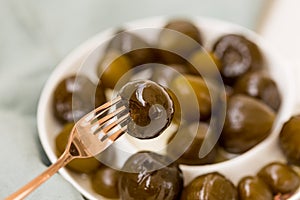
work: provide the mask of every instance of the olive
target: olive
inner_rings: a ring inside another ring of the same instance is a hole
[[[223,36],[217,40],[218,41],[214,44],[213,51],[215,55],[221,62],[221,73],[223,76],[225,83],[230,84],[234,82],[236,78],[244,74],[249,71],[263,68],[262,67],[263,63],[262,55],[256,44],[249,40],[243,36],[235,34],[229,34]]]
[[[182,195],[181,200],[221,200],[225,199],[228,200],[237,200],[237,191],[233,183],[222,175],[217,172],[207,174],[203,175],[197,177],[190,183],[184,188]]]
[[[133,67],[148,63],[153,62],[156,60],[156,56],[155,51],[144,39],[133,33],[132,33],[125,31],[120,31],[116,36],[112,38],[107,47],[106,50],[108,52],[112,50],[118,51],[121,54],[129,58],[130,62],[132,66]]]
[[[151,152],[139,152],[131,156],[125,163],[122,169],[119,180],[119,191],[121,199],[132,200],[138,199],[141,200],[175,200],[179,198],[183,187],[183,177],[181,171],[176,163],[171,163],[168,157]]]
[[[92,157],[91,158],[87,158],[75,159],[70,162],[66,167],[75,172],[82,173],[89,173],[94,171],[99,168],[100,164],[100,163],[96,158]],[[68,142],[69,136],[72,129],[74,125],[74,123],[69,123],[65,125],[61,131],[57,136],[55,140],[56,144],[56,148],[59,156],[63,153],[65,149]],[[72,145],[71,147],[71,152],[72,150]]]
[[[140,139],[148,139],[156,137],[162,133],[170,124],[172,120],[174,112],[173,102],[167,91],[163,87],[152,81],[146,80],[141,81],[136,81],[130,82],[124,86],[120,92],[122,99],[128,102],[128,107],[130,115],[130,120],[128,124],[128,133],[133,136]]]
[[[289,162],[293,164],[300,165],[300,133],[299,135],[300,129],[300,115],[295,115],[290,118],[287,122],[285,122],[282,128],[279,136],[280,146],[283,152],[286,156]]]
[[[129,58],[125,55],[121,55],[120,52],[116,51],[108,51],[103,57],[99,63],[98,70],[98,76],[102,82],[103,86],[107,88],[113,89],[120,79],[126,77],[124,78],[129,79],[131,74],[130,69],[131,71],[132,65]]]
[[[245,177],[239,182],[238,187],[239,200],[273,200],[273,197],[272,192],[267,184],[257,176],[249,176]]]
[[[194,53],[191,56],[189,60],[190,62],[194,67],[191,68],[192,73],[195,75],[199,75],[199,72],[202,77],[212,78],[221,72],[219,70],[221,66],[221,62],[220,61],[212,52],[208,52],[208,53],[205,51],[199,50]]]
[[[109,167],[103,166],[101,168],[97,170],[95,174],[93,174],[91,181],[92,187],[94,191],[95,191],[102,196],[108,198],[119,198],[118,185],[119,171],[113,169]]]
[[[224,125],[220,139],[220,144],[224,147],[226,151],[233,153],[242,153],[250,149],[263,140],[269,135],[272,127],[275,116],[274,111],[268,106],[262,102],[254,98],[247,96],[238,94],[231,97],[228,102],[225,121]]]
[[[193,165],[197,165],[213,163],[215,160],[217,152],[216,146],[212,147],[211,151],[206,155],[204,157],[200,157],[199,154],[201,148],[207,134],[209,134],[208,129],[208,125],[205,123],[200,122],[202,123],[195,123],[184,125],[181,131],[182,131],[185,138],[180,137],[176,138],[176,134],[174,134],[174,136],[169,139],[168,143],[172,142],[176,145],[168,145],[167,150],[168,156],[172,157],[174,156],[178,156],[178,154],[182,152],[182,148],[185,148],[185,150],[182,155],[181,155],[177,161],[178,163],[182,164]],[[189,146],[185,147],[184,144],[184,140],[188,140],[192,141]],[[190,131],[196,130],[198,130],[197,131],[196,135]]]
[[[175,63],[185,63],[187,58],[191,55],[191,53],[200,48],[202,43],[201,35],[198,29],[192,22],[182,19],[176,19],[178,20],[173,20],[166,24],[164,28],[161,32],[158,39],[158,48],[164,50],[159,52],[162,59],[166,64]]]
[[[78,121],[81,118],[86,114],[95,108],[106,102],[106,99],[103,87],[100,81],[98,85],[96,85],[93,83],[86,77],[82,75],[78,75],[76,76],[71,76],[64,79],[59,83],[55,89],[53,97],[53,101],[54,113],[55,117],[62,123]]]
[[[185,97],[180,99],[179,103],[183,113],[181,113],[184,119],[188,121],[199,121],[199,114],[201,120],[205,120],[209,118],[211,113],[211,100],[209,90],[205,82],[201,77],[193,75],[186,75],[182,76],[177,76],[171,83],[171,87],[175,95],[179,97]],[[197,109],[196,105],[192,105],[191,100],[195,97],[199,107]]]
[[[290,167],[289,166],[282,163],[277,162],[273,162],[265,166],[258,172],[258,176],[270,187],[274,195],[275,194],[279,193],[283,194],[290,193],[294,192],[299,186],[300,184],[300,179],[297,173]]]
[[[275,82],[271,78],[265,71],[256,71],[245,74],[238,79],[234,86],[234,93],[240,93],[244,94],[260,99],[275,110],[276,112],[279,108],[281,103],[281,99],[279,91]]]

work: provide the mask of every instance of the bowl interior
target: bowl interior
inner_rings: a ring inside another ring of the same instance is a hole
[[[281,93],[282,99],[282,105],[274,126],[272,135],[251,150],[232,160],[216,164],[193,167],[189,166],[181,166],[184,174],[186,183],[196,176],[211,171],[219,171],[236,183],[241,177],[247,175],[255,173],[258,169],[266,163],[273,160],[283,160],[284,158],[276,144],[277,135],[282,124],[291,114],[293,110],[294,100],[294,83],[291,77],[293,77],[281,57],[275,53],[254,33],[244,28],[229,23],[216,20],[201,18],[192,18],[191,20],[198,26],[202,34],[205,48],[210,49],[213,43],[220,36],[227,33],[240,33],[256,43],[263,52],[266,62],[266,66],[269,70],[270,74],[277,84]],[[55,152],[55,138],[61,129],[61,126],[54,117],[52,107],[52,97],[54,89],[61,79],[69,75],[76,73],[83,63],[96,67],[98,60],[103,52],[103,48],[99,48],[99,45],[110,38],[115,29],[109,29],[97,35],[79,47],[67,57],[59,64],[51,75],[42,92],[38,108],[38,126],[40,139],[48,157],[53,163],[57,158]],[[91,187],[88,177],[74,173],[66,169],[61,169],[60,173],[84,195],[89,199],[105,199],[94,192]],[[159,17],[157,18],[146,19],[128,23],[123,26],[127,29],[156,28],[162,28],[169,18],[164,17]],[[154,41],[158,35],[151,35],[143,34],[142,37],[149,41]],[[135,150],[144,146],[128,140]],[[96,74],[91,71],[86,73]]]

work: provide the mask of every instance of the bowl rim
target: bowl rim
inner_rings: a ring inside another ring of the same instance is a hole
[[[118,27],[109,28],[97,34],[80,45],[69,54],[56,66],[44,86],[39,100],[37,112],[37,122],[39,138],[43,148],[52,164],[57,160],[57,156],[51,147],[47,138],[48,134],[46,128],[47,119],[45,116],[45,111],[47,111],[47,103],[54,84],[61,79],[61,70],[69,68],[79,61],[83,63],[85,59],[89,56],[98,45],[104,39],[111,36]],[[262,38],[252,31],[242,26],[218,19],[209,18],[200,16],[187,16],[186,19],[196,22],[200,20],[206,23],[218,24],[226,27],[230,27],[230,31],[235,30],[244,33],[256,42],[258,41],[259,45],[263,44],[263,46],[269,46],[271,45],[266,45]],[[125,23],[125,27],[130,26],[128,27],[144,24],[166,23],[170,19],[179,18],[183,17],[165,16],[159,16],[157,17],[143,18]],[[230,165],[234,162],[244,162],[252,153],[259,153],[259,147],[263,145],[262,142],[247,152],[231,160],[215,164],[200,166],[201,168],[206,167],[210,168],[214,165],[216,167]],[[69,182],[82,194],[89,199],[96,199],[95,196],[86,191],[79,183],[74,180],[67,170],[63,168],[59,171],[65,179]],[[295,81],[291,78],[295,76],[290,73],[291,80],[289,80],[289,95],[293,97],[286,98],[292,110],[292,108],[295,104],[293,91],[295,91]],[[192,171],[199,170],[199,166],[196,166],[181,165],[183,171]],[[275,48],[268,48],[268,52],[280,59],[278,60],[282,60],[278,54],[271,49]],[[273,143],[275,141],[271,140],[269,141]]]

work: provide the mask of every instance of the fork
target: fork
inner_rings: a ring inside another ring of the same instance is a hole
[[[58,171],[58,170],[66,165],[75,158],[88,158],[97,155],[103,151],[126,132],[128,123],[130,118],[129,111],[125,104],[123,99],[119,96],[117,97],[92,111],[76,122],[71,132],[65,151],[58,159],[58,160],[42,173],[17,191],[5,199],[8,200],[18,200],[23,199]]]

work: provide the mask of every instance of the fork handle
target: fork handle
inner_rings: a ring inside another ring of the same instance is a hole
[[[56,161],[56,162],[49,167],[42,173],[38,176],[25,185],[17,191],[12,194],[5,199],[6,200],[19,200],[23,199],[33,191],[39,187],[40,185],[46,181],[60,169],[70,162],[74,157],[67,151]]]

